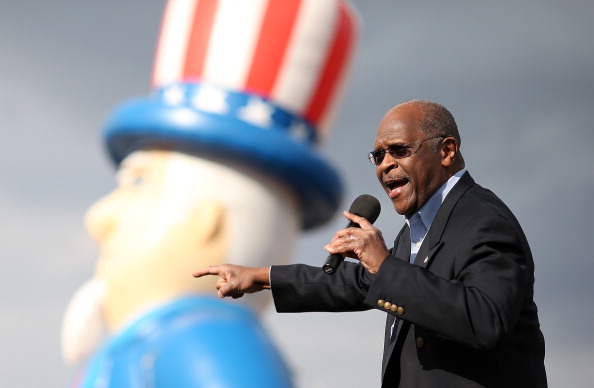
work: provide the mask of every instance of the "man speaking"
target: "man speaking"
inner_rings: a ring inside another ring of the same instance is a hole
[[[369,159],[376,167],[376,174],[397,212],[405,217],[406,223],[396,237],[393,249],[387,249],[381,232],[364,217],[345,211],[345,217],[360,228],[348,227],[338,231],[326,248],[329,253],[357,259],[360,263],[344,262],[331,275],[319,268],[299,264],[258,268],[227,265],[208,267],[194,273],[195,277],[218,275],[217,289],[220,297],[234,297],[271,288],[277,312],[331,311],[335,312],[379,309],[387,313],[381,387],[547,387],[544,363],[544,342],[533,297],[534,266],[528,242],[515,216],[495,194],[475,183],[467,171],[460,149],[461,140],[454,118],[446,108],[436,103],[415,100],[398,105],[389,110],[380,123]]]

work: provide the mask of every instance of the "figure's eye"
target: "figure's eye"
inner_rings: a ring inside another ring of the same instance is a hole
[[[117,182],[119,186],[132,187],[137,187],[143,184],[145,180],[144,174],[140,172],[133,169],[128,169],[124,168],[119,171],[116,176]]]
[[[135,186],[139,186],[144,183],[144,179],[145,180],[143,176],[138,176],[134,177],[131,183],[131,185]]]

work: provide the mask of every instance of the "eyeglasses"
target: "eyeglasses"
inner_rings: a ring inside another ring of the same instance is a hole
[[[368,158],[372,164],[377,165],[381,164],[383,160],[386,153],[397,159],[401,159],[409,157],[413,154],[416,154],[420,149],[423,143],[426,141],[438,138],[443,138],[448,136],[445,135],[439,135],[427,138],[414,142],[410,144],[397,144],[391,145],[386,149],[377,149],[370,152],[369,151]],[[412,153],[412,149],[417,143],[418,145],[417,149]]]

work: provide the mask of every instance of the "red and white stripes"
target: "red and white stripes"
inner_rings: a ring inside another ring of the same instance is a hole
[[[173,82],[202,82],[262,96],[309,121],[319,129],[319,138],[325,135],[343,87],[354,50],[357,31],[357,18],[347,1],[337,0],[170,0],[165,11],[156,56],[153,77],[153,87],[160,87]]]

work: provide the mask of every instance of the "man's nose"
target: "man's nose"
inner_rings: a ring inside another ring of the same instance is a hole
[[[388,171],[394,168],[398,167],[398,159],[395,157],[389,152],[385,152],[383,157],[381,161],[381,163],[379,163],[378,168],[379,168],[384,171]]]

